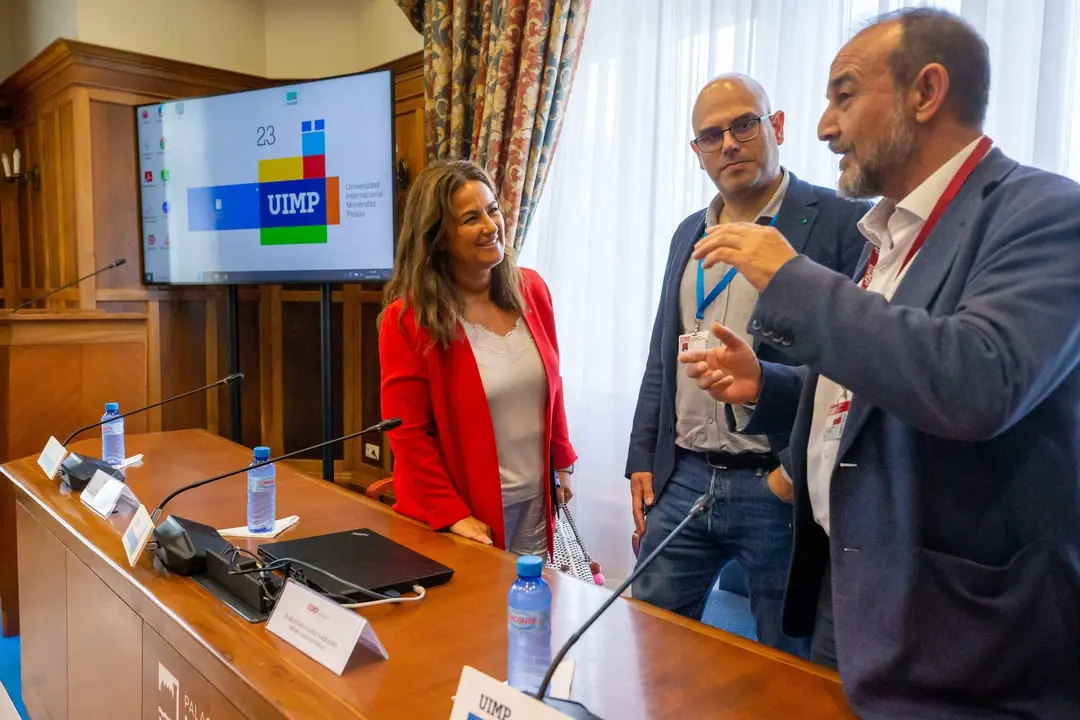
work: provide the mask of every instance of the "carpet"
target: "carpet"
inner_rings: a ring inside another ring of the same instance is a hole
[[[24,720],[28,717],[22,702],[19,640],[17,636],[9,638],[0,638],[0,682],[3,686],[20,716]],[[0,718],[4,710],[0,709]]]

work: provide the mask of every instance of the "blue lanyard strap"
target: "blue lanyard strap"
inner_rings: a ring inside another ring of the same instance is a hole
[[[703,260],[699,260],[697,267],[696,295],[697,305],[696,320],[700,323],[704,318],[704,310],[729,286],[738,271],[733,267],[722,277],[707,296],[704,293],[704,277]],[[775,214],[767,224],[771,227],[775,227],[777,219]]]

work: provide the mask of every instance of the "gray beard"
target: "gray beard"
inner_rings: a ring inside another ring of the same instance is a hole
[[[915,139],[913,131],[902,114],[901,108],[896,105],[891,119],[887,136],[876,149],[873,154],[849,169],[846,175],[842,173],[838,186],[838,194],[844,198],[867,199],[882,196],[885,178],[904,164],[914,149]]]

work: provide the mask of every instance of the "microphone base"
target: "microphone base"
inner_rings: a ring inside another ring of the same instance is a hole
[[[63,461],[59,470],[59,474],[62,484],[74,492],[81,492],[89,483],[95,473],[99,470],[121,482],[125,482],[125,477],[120,471],[115,469],[103,460],[71,452]]]
[[[602,720],[599,716],[595,715],[582,704],[571,700],[556,699],[549,696],[545,696],[542,701],[544,705],[554,709],[570,718],[577,720]]]
[[[153,531],[153,539],[156,544],[155,554],[164,567],[171,572],[186,576],[206,573],[208,552],[213,551],[223,555],[232,546],[214,528],[177,516],[171,515]]]

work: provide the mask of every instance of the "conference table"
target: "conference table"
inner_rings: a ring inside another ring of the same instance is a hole
[[[390,656],[386,661],[360,649],[340,677],[257,624],[247,622],[188,577],[167,573],[147,551],[130,567],[119,537],[132,515],[128,510],[104,519],[82,504],[76,494],[47,478],[31,457],[0,467],[15,490],[21,613],[23,694],[32,719],[227,720],[231,718],[448,718],[463,666],[469,665],[500,680],[506,677],[508,591],[516,576],[515,558],[508,553],[431,530],[377,502],[281,465],[277,473],[277,517],[299,515],[299,521],[276,541],[368,528],[456,570],[450,583],[430,589],[421,602],[363,608],[363,612]],[[617,601],[568,655],[576,664],[570,696],[607,720],[646,718],[853,718],[836,673],[626,597]],[[127,436],[128,455],[143,454],[142,465],[127,469],[128,485],[148,511],[178,486],[250,464],[251,451],[200,429]],[[246,518],[246,478],[243,474],[179,495],[164,511],[221,528],[243,526]],[[557,647],[610,595],[608,590],[550,570],[544,573],[553,590],[552,633]],[[100,451],[100,439],[75,443],[71,449],[93,455]],[[236,539],[236,545],[255,552],[260,540]]]

